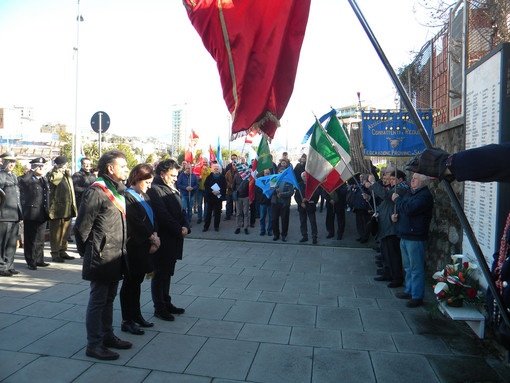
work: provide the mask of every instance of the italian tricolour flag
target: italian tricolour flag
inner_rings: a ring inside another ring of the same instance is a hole
[[[343,183],[351,174],[347,175],[349,171],[347,164],[350,160],[348,139],[345,141],[338,138],[343,143],[334,141],[340,146],[343,153],[348,157],[344,163],[339,153],[332,140],[317,120],[316,121],[310,143],[309,152],[305,170],[307,174],[307,179],[305,191],[305,198],[308,200],[321,184],[326,191],[331,192]],[[340,132],[344,132],[340,125]]]

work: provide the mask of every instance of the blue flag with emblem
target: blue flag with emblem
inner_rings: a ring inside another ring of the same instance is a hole
[[[362,112],[363,155],[369,157],[413,157],[422,152],[425,148],[423,141],[417,128],[407,112],[401,111],[378,110],[374,111]],[[430,110],[419,110],[418,114],[423,124],[428,135],[433,143],[432,115],[432,111]]]
[[[255,182],[255,185],[261,188],[264,193],[269,199],[275,189],[281,182],[285,182],[290,183],[299,189],[299,185],[297,181],[293,171],[291,167],[287,167],[283,172],[279,174],[275,174],[258,178]]]

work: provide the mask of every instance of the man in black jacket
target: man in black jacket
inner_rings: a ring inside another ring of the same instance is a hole
[[[205,219],[203,231],[208,231],[211,221],[213,213],[214,215],[214,227],[215,231],[219,231],[219,227],[221,215],[222,203],[225,198],[227,183],[225,177],[221,173],[221,168],[219,164],[214,164],[212,167],[212,172],[206,179],[204,183],[205,199],[207,201],[208,207]]]
[[[126,249],[126,225],[124,192],[126,188],[121,182],[126,180],[129,171],[124,153],[117,150],[112,150],[103,154],[98,163],[99,177],[84,194],[75,226],[75,232],[78,251],[83,258],[83,268],[82,273],[83,279],[90,281],[91,291],[86,316],[87,339],[88,343],[85,355],[104,360],[113,360],[118,358],[119,354],[107,348],[128,349],[133,345],[129,342],[120,340],[114,333],[112,325],[113,317],[113,302],[117,293],[118,283],[122,276],[122,271]]]
[[[46,223],[49,218],[49,203],[48,199],[49,193],[49,187],[47,179],[44,177],[45,173],[44,168],[46,161],[43,157],[38,157],[30,162],[31,166],[31,170],[19,178],[20,196],[24,220],[24,254],[27,265],[30,270],[36,270],[38,266],[45,267],[50,265],[44,262],[44,239]]]
[[[96,180],[96,176],[91,172],[91,161],[88,157],[83,157],[80,162],[82,168],[77,172],[72,175],[72,178],[75,195],[76,203],[77,208],[79,209],[81,202],[82,196],[86,189]]]

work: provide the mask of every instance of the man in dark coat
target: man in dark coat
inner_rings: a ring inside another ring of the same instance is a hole
[[[397,210],[397,214],[392,215],[392,220],[398,223],[397,227],[401,250],[403,267],[406,273],[405,278],[405,292],[395,294],[398,298],[410,300],[406,303],[407,307],[414,308],[422,305],[423,301],[425,285],[425,250],[427,241],[430,222],[432,217],[433,197],[428,187],[429,177],[418,173],[414,173],[411,182],[411,192],[406,194],[402,197],[397,193],[392,194],[392,198],[396,205]]]
[[[81,169],[72,175],[72,178],[75,195],[77,209],[79,209],[81,202],[82,196],[86,189],[96,180],[96,176],[91,171],[91,159],[85,157],[80,160]]]
[[[316,220],[316,207],[319,197],[320,190],[317,188],[309,199],[305,199],[306,179],[306,172],[303,172],[300,176],[299,189],[294,195],[295,200],[298,206],[298,210],[300,222],[300,229],[302,237],[300,242],[304,242],[308,241],[307,220],[310,221],[312,240],[313,245],[318,243],[318,230]]]
[[[220,218],[221,218],[222,201],[225,200],[225,196],[227,185],[226,179],[221,173],[221,166],[215,163],[212,167],[212,173],[207,178],[204,183],[205,199],[207,201],[208,207],[206,214],[203,231],[207,231],[209,228],[213,213],[214,215],[214,227],[215,231],[219,231]]]
[[[77,210],[72,179],[70,171],[67,167],[68,161],[67,157],[60,156],[55,159],[55,166],[47,175],[50,187],[50,210],[49,214],[50,220],[50,241],[52,261],[62,263],[66,259],[73,259],[75,258],[67,254],[68,240],[70,229],[71,219],[77,215]]]
[[[156,175],[150,189],[147,193],[151,201],[158,225],[158,235],[162,244],[154,256],[154,272],[151,289],[155,312],[155,316],[163,320],[172,321],[176,318],[171,314],[183,314],[185,309],[174,306],[169,295],[171,278],[174,274],[176,261],[182,258],[184,237],[190,233],[190,227],[177,190],[175,186],[180,168],[177,162],[170,158],[159,163],[155,171]]]
[[[47,179],[44,177],[45,173],[44,168],[46,161],[44,158],[40,157],[31,161],[31,170],[19,178],[20,196],[24,220],[24,254],[27,265],[30,270],[36,270],[38,266],[45,267],[50,265],[44,262],[44,242],[46,223],[49,218],[49,187]]]
[[[124,153],[117,150],[111,150],[103,154],[98,163],[99,179],[83,194],[83,201],[75,225],[75,233],[78,252],[83,258],[82,278],[90,281],[91,290],[86,315],[87,341],[86,355],[92,357],[103,360],[113,360],[118,358],[119,354],[107,348],[128,349],[133,345],[129,342],[124,341],[115,336],[112,325],[113,319],[113,302],[117,293],[118,283],[122,276],[122,271],[126,254],[126,246],[127,234],[124,192],[126,188],[121,182],[126,180],[129,171]]]
[[[14,274],[18,274],[20,271],[15,270],[13,265],[19,228],[19,221],[22,220],[22,213],[20,201],[18,182],[16,175],[12,172],[16,162],[16,157],[14,152],[10,151],[5,153],[1,156],[3,163],[0,172],[0,188],[6,194],[1,197],[6,199],[4,205],[0,211],[0,276],[10,277]]]

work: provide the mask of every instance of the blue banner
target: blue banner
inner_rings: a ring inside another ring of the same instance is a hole
[[[362,112],[363,155],[370,157],[413,157],[423,151],[425,147],[418,130],[416,126],[407,112],[399,112],[384,110]],[[423,124],[428,135],[433,143],[432,114],[432,110],[419,110],[418,114]]]
[[[281,173],[262,177],[256,179],[255,185],[261,188],[264,194],[269,198],[275,189],[281,182],[285,182],[289,183],[293,185],[299,189],[299,186],[295,176],[292,168],[290,166]]]

